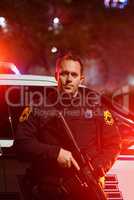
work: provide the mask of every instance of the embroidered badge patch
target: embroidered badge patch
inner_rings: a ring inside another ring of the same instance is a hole
[[[104,112],[104,122],[105,120],[106,124],[111,125],[113,125],[114,121],[114,120],[111,113],[109,113],[111,112],[107,110],[105,111]]]
[[[27,120],[31,112],[31,108],[30,107],[26,107],[23,111],[20,117],[19,118],[19,122],[23,122],[23,121]]]

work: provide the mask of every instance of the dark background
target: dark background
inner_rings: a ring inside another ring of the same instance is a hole
[[[133,54],[134,50],[134,2],[130,0],[124,9],[110,8],[105,8],[103,0],[85,0],[81,1],[67,0],[51,0],[47,1],[39,0],[0,0],[0,16],[4,16],[7,21],[7,29],[5,32],[1,27],[0,34],[0,60],[3,61],[13,62],[17,65],[22,74],[30,73],[35,74],[48,74],[53,75],[54,73],[55,60],[63,51],[73,50],[77,51],[83,59],[85,63],[85,67],[88,67],[88,60],[92,51],[102,56],[106,63],[106,68],[108,80],[107,89],[112,90],[117,87],[119,87],[129,82],[129,77],[134,75],[134,58]],[[60,21],[58,28],[53,28],[53,21],[54,17],[58,17]],[[55,46],[59,50],[55,53],[51,53],[51,48]],[[104,85],[105,81],[101,84]]]

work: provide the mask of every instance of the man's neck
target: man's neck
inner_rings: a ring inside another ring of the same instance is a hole
[[[72,95],[73,97],[74,98],[77,96],[78,92],[78,90]]]
[[[75,98],[77,96],[78,92],[78,90],[73,93],[66,93],[63,91],[59,89],[57,90],[59,90],[59,94],[64,94],[71,98]]]

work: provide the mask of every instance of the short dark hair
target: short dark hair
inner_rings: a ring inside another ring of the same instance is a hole
[[[83,67],[84,69],[83,64],[79,56],[78,55],[71,52],[69,52],[65,54],[57,59],[56,64],[56,72],[58,72],[59,67],[60,67],[62,62],[65,60],[71,60],[79,62],[81,68],[80,71],[82,75],[83,73]]]

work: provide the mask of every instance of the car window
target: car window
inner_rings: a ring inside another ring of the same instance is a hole
[[[121,154],[134,154],[134,149],[130,147],[133,145],[134,145],[134,103],[133,105],[134,99],[134,87],[132,86],[126,85],[113,92],[110,96],[106,95],[107,103],[107,104],[110,108],[111,109],[116,120],[116,122],[120,132],[122,140],[122,150]]]

